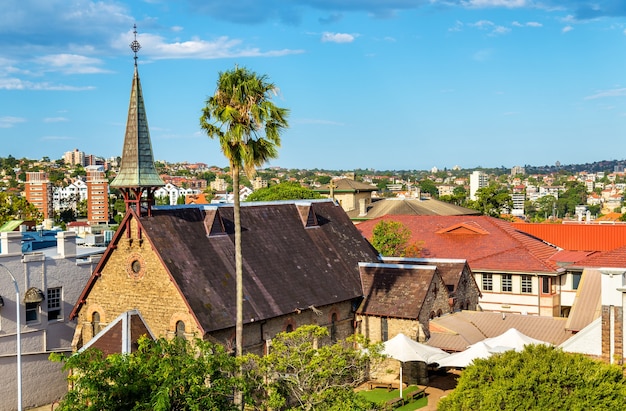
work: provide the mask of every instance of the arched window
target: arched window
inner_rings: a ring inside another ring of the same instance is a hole
[[[176,326],[176,337],[179,338],[185,339],[185,323],[182,321],[177,321]]]
[[[337,316],[336,312],[331,315],[331,319],[330,336],[332,344],[336,343],[337,339],[337,330],[336,328]]]
[[[287,324],[286,329],[285,327],[285,332],[289,332],[288,333],[293,331],[294,329],[293,325],[291,324]]]
[[[388,340],[388,318],[386,317],[382,317],[381,320],[381,340],[384,342]]]
[[[442,315],[442,311],[440,308],[437,312],[437,317],[440,317]]]
[[[94,336],[99,333],[101,329],[100,320],[100,316],[99,312],[95,311],[92,314],[92,331]]]

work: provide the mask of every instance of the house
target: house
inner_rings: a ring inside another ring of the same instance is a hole
[[[449,298],[449,305],[452,312],[463,310],[477,310],[481,293],[476,281],[467,261],[463,259],[419,258],[383,257],[382,261],[386,263],[395,264],[428,265],[436,266],[443,280],[448,292]]]
[[[96,269],[83,290],[70,316],[77,321],[74,349],[80,349],[94,337],[94,322],[103,327],[126,311],[137,310],[156,337],[195,336],[216,341],[229,347],[233,345],[235,321],[235,272],[233,205],[153,206],[150,215],[129,210]],[[354,313],[363,295],[359,273],[358,262],[377,262],[377,252],[360,234],[341,208],[330,200],[242,203],[241,212],[244,279],[244,351],[262,353],[277,332],[292,330],[303,324],[316,324],[330,328],[332,338],[344,338],[354,333]]]
[[[21,342],[22,390],[22,404],[26,408],[53,403],[67,392],[67,381],[59,363],[52,363],[48,359],[51,352],[72,353],[71,343],[74,332],[74,324],[69,321],[68,315],[104,251],[104,247],[77,247],[75,234],[71,232],[57,232],[55,245],[32,252],[22,252],[22,240],[24,232],[1,232],[0,237],[1,246],[0,259],[0,373],[2,380],[0,387],[1,409],[8,410],[17,402],[16,370],[17,302],[20,307],[19,329]],[[19,300],[16,291],[16,284],[19,291]],[[16,279],[14,284],[11,275]]]
[[[347,212],[350,217],[355,221],[375,219],[384,215],[481,215],[478,211],[459,206],[449,203],[429,198],[415,198],[398,197],[394,198],[387,198],[373,199],[368,202],[361,198],[358,208]]]
[[[358,209],[361,205],[368,206],[372,199],[372,192],[379,190],[376,186],[369,184],[360,182],[350,178],[342,178],[334,180],[327,184],[315,190],[317,192],[324,197],[329,198],[339,203],[346,212]]]
[[[551,258],[560,251],[558,248],[518,230],[507,221],[485,216],[419,216],[393,215],[360,223],[357,228],[371,241],[375,225],[383,219],[398,221],[412,232],[410,242],[418,242],[422,245],[421,256],[425,258],[439,258],[466,259],[481,291],[480,308],[486,311],[500,311],[536,315],[561,316],[563,309],[560,298],[567,274],[566,270]]]
[[[435,265],[423,265],[376,263],[360,263],[359,267],[363,291],[363,300],[358,308],[356,317],[357,331],[374,342],[385,341],[401,333],[417,341],[426,341],[429,336],[428,324],[429,320],[445,313],[450,313],[449,296],[445,283]]]

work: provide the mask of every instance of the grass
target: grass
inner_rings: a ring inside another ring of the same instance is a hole
[[[383,388],[377,388],[377,389],[362,391],[358,393],[368,400],[377,403],[384,403],[389,400],[400,396],[399,389],[396,389],[389,391]],[[395,409],[399,411],[409,411],[421,408],[428,404],[428,398],[424,396],[408,404],[406,404]],[[403,398],[408,398],[409,394],[419,389],[419,386],[411,385],[404,389],[403,390]]]

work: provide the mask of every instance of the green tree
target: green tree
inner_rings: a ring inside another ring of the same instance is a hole
[[[511,210],[513,205],[512,198],[507,188],[499,185],[498,183],[492,182],[486,187],[478,189],[476,193],[477,200],[468,203],[469,207],[481,212],[482,214],[494,217],[498,217],[507,210]]]
[[[4,192],[0,192],[0,226],[8,221],[20,219],[21,220],[33,220],[37,222],[42,222],[42,216],[35,206],[29,203],[25,198]]]
[[[317,192],[302,186],[296,182],[284,182],[282,183],[259,189],[250,194],[246,201],[263,201],[284,200],[307,199],[318,199],[323,197]]]
[[[376,224],[373,230],[372,244],[377,251],[383,256],[406,257],[419,257],[421,254],[422,244],[418,242],[409,243],[412,235],[410,230],[400,222],[389,220],[382,220]]]
[[[271,342],[268,355],[261,357],[250,353],[244,359],[245,378],[254,388],[248,392],[248,402],[265,405],[263,409],[335,411],[366,410],[374,409],[373,404],[366,401],[353,390],[365,381],[369,365],[380,357],[380,344],[371,346],[360,336],[355,336],[330,344],[329,332],[327,328],[313,325],[306,325],[288,333],[279,333]],[[368,350],[355,349],[355,343]]]
[[[562,217],[567,216],[571,216],[575,214],[576,205],[582,205],[586,204],[587,198],[586,185],[581,182],[566,182],[565,184],[566,190],[560,194],[556,204],[557,204],[558,215]]]
[[[528,345],[523,352],[510,351],[494,355],[488,359],[478,359],[463,371],[455,390],[439,402],[438,409],[442,411],[463,410],[611,410],[623,409],[626,395],[626,380],[621,367],[607,364],[588,358],[580,354],[565,353],[559,349],[545,345]]]
[[[267,77],[236,66],[233,70],[220,73],[215,94],[207,99],[200,120],[201,127],[210,138],[217,138],[223,153],[229,162],[236,194],[240,185],[240,171],[242,167],[250,179],[254,175],[255,169],[270,159],[277,157],[281,133],[288,125],[287,118],[289,110],[275,106],[270,97],[278,91],[276,87]],[[240,202],[239,195],[234,195],[235,251],[236,283],[236,354],[241,357],[243,350],[243,274],[241,242]]]
[[[66,357],[60,354],[50,354],[51,361],[63,362],[63,369],[67,371],[71,370],[68,379],[72,387],[60,403],[58,411],[94,411],[107,410],[111,411],[186,410],[234,410],[232,396],[233,388],[242,382],[233,376],[237,368],[236,359],[226,353],[222,346],[197,339],[193,343],[181,338],[152,340],[144,337],[140,339],[137,351],[129,354],[113,354],[106,357],[98,349],[89,349],[81,353]]]
[[[422,193],[429,193],[433,199],[438,197],[438,190],[435,184],[432,180],[428,179],[423,179],[425,180],[420,181],[419,186]]]

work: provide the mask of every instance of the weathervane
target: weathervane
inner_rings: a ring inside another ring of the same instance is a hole
[[[136,24],[134,24],[134,39],[132,43],[130,44],[130,48],[133,50],[134,54],[135,66],[137,65],[137,61],[138,57],[137,58],[137,53],[141,47],[140,43],[137,40],[137,35]]]

